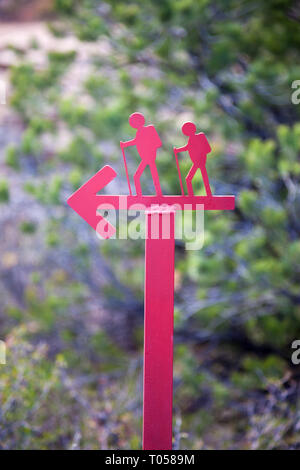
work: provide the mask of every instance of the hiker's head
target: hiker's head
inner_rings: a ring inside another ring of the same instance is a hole
[[[183,124],[182,129],[183,134],[187,136],[191,136],[195,134],[196,132],[196,127],[194,123],[190,122],[185,122],[187,123]]]
[[[138,129],[144,125],[145,121],[143,114],[137,112],[132,114],[131,114],[129,118],[129,122],[130,126],[136,129]]]

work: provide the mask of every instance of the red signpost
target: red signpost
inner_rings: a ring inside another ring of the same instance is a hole
[[[145,244],[145,281],[144,356],[144,391],[143,414],[143,450],[157,450],[172,449],[172,408],[173,386],[173,325],[174,303],[174,258],[175,240],[174,236],[175,224],[175,210],[171,207],[166,209],[151,209],[146,212],[146,230],[147,236]]]
[[[157,148],[160,146],[160,140],[153,126],[144,126],[144,121],[138,112],[131,121],[132,127],[139,126],[137,133],[143,131],[146,142],[146,162],[142,161],[139,172],[135,175],[135,182],[138,189],[138,196],[99,195],[96,193],[116,177],[116,172],[107,165],[99,171],[68,199],[68,204],[104,238],[110,238],[117,230],[97,212],[98,207],[119,210],[129,210],[139,204],[139,210],[145,210],[146,216],[145,265],[144,372],[143,431],[143,450],[172,450],[172,408],[173,386],[173,323],[174,301],[174,259],[175,237],[175,210],[234,210],[235,196],[193,196],[165,196],[161,194],[155,162]],[[146,164],[150,166],[157,192],[156,196],[141,196],[139,178]],[[207,192],[210,191],[204,160],[195,164],[195,146],[192,140],[193,161],[194,167],[199,168],[205,178]],[[137,145],[140,154],[145,142],[134,139],[128,143],[121,143],[122,150],[129,145]],[[199,139],[207,145],[202,134],[196,134],[193,126],[187,126],[193,130],[191,139]],[[188,145],[175,151],[189,151],[189,143]],[[154,139],[154,148],[151,152],[151,139]],[[188,184],[191,188],[191,176]],[[183,194],[182,181],[181,190]]]

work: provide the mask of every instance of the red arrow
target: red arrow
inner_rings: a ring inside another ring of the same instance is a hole
[[[117,174],[110,166],[106,165],[84,184],[71,196],[69,198],[67,202],[70,207],[81,216],[102,238],[109,239],[116,231],[115,227],[114,227],[99,214],[96,212],[100,202],[97,193],[113,180]],[[98,223],[101,221],[105,221],[105,225]]]
[[[113,226],[96,211],[101,204],[102,208],[113,209],[117,210],[124,209],[129,210],[132,205],[140,204],[140,210],[159,205],[164,205],[175,206],[177,210],[233,210],[235,203],[235,197],[231,195],[227,196],[172,196],[168,195],[156,196],[97,195],[97,193],[115,178],[117,174],[110,166],[106,165],[76,191],[67,201],[70,207],[82,217],[102,238],[107,239],[116,233],[116,228]]]

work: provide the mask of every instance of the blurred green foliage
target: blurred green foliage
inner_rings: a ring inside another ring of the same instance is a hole
[[[47,274],[34,272],[24,292],[22,307],[11,306],[6,309],[5,332],[12,337],[13,345],[8,368],[0,370],[1,393],[5,401],[17,400],[1,416],[4,432],[0,442],[3,448],[70,448],[136,448],[140,443],[141,395],[140,391],[142,298],[143,244],[124,240],[95,244],[90,230],[83,232],[82,223],[65,206],[66,197],[104,164],[112,163],[124,178],[118,142],[133,135],[126,120],[131,111],[140,110],[156,125],[164,143],[157,161],[165,193],[180,192],[171,148],[184,142],[179,126],[187,118],[196,121],[198,129],[205,131],[213,148],[207,167],[215,194],[236,194],[238,207],[234,213],[205,213],[205,246],[201,251],[183,251],[180,243],[177,248],[176,280],[175,417],[175,440],[180,448],[297,448],[299,417],[297,394],[299,371],[290,361],[292,341],[300,336],[300,266],[299,219],[300,138],[299,106],[291,104],[291,82],[300,77],[298,56],[300,44],[299,7],[294,1],[278,0],[256,3],[250,1],[224,0],[137,1],[115,2],[55,0],[55,8],[64,31],[73,31],[81,41],[108,41],[109,54],[91,54],[88,74],[79,93],[65,96],[66,81],[81,51],[47,53],[47,66],[39,70],[25,60],[11,69],[12,106],[24,123],[24,131],[19,143],[10,144],[6,149],[5,164],[13,173],[33,171],[24,183],[24,190],[47,210],[48,219],[42,228],[30,220],[21,222],[20,231],[25,236],[37,236],[49,259],[64,259],[61,269],[50,268]],[[102,323],[87,306],[93,291],[100,302],[105,300],[111,319]],[[105,269],[109,266],[113,274],[110,280],[97,291],[93,258]],[[8,203],[11,189],[3,178],[0,183],[0,202]],[[63,147],[54,146],[62,130],[69,135]],[[180,164],[185,175],[190,165],[186,156]],[[130,346],[122,346],[118,334],[126,338]],[[48,137],[54,143],[50,152],[45,143]],[[138,155],[132,152],[131,171]],[[28,343],[37,345],[27,354]]]

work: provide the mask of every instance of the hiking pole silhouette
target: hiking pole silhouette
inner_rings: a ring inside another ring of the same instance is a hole
[[[122,142],[120,142],[120,146],[122,151],[124,163],[126,175],[128,184],[129,192],[130,196],[132,196],[132,192],[130,182],[128,171],[126,158],[124,149],[122,145]]]
[[[175,148],[173,149],[176,161],[177,169],[180,183],[181,193],[183,197],[184,195],[184,191],[182,179],[180,168],[178,160],[178,156]]]

